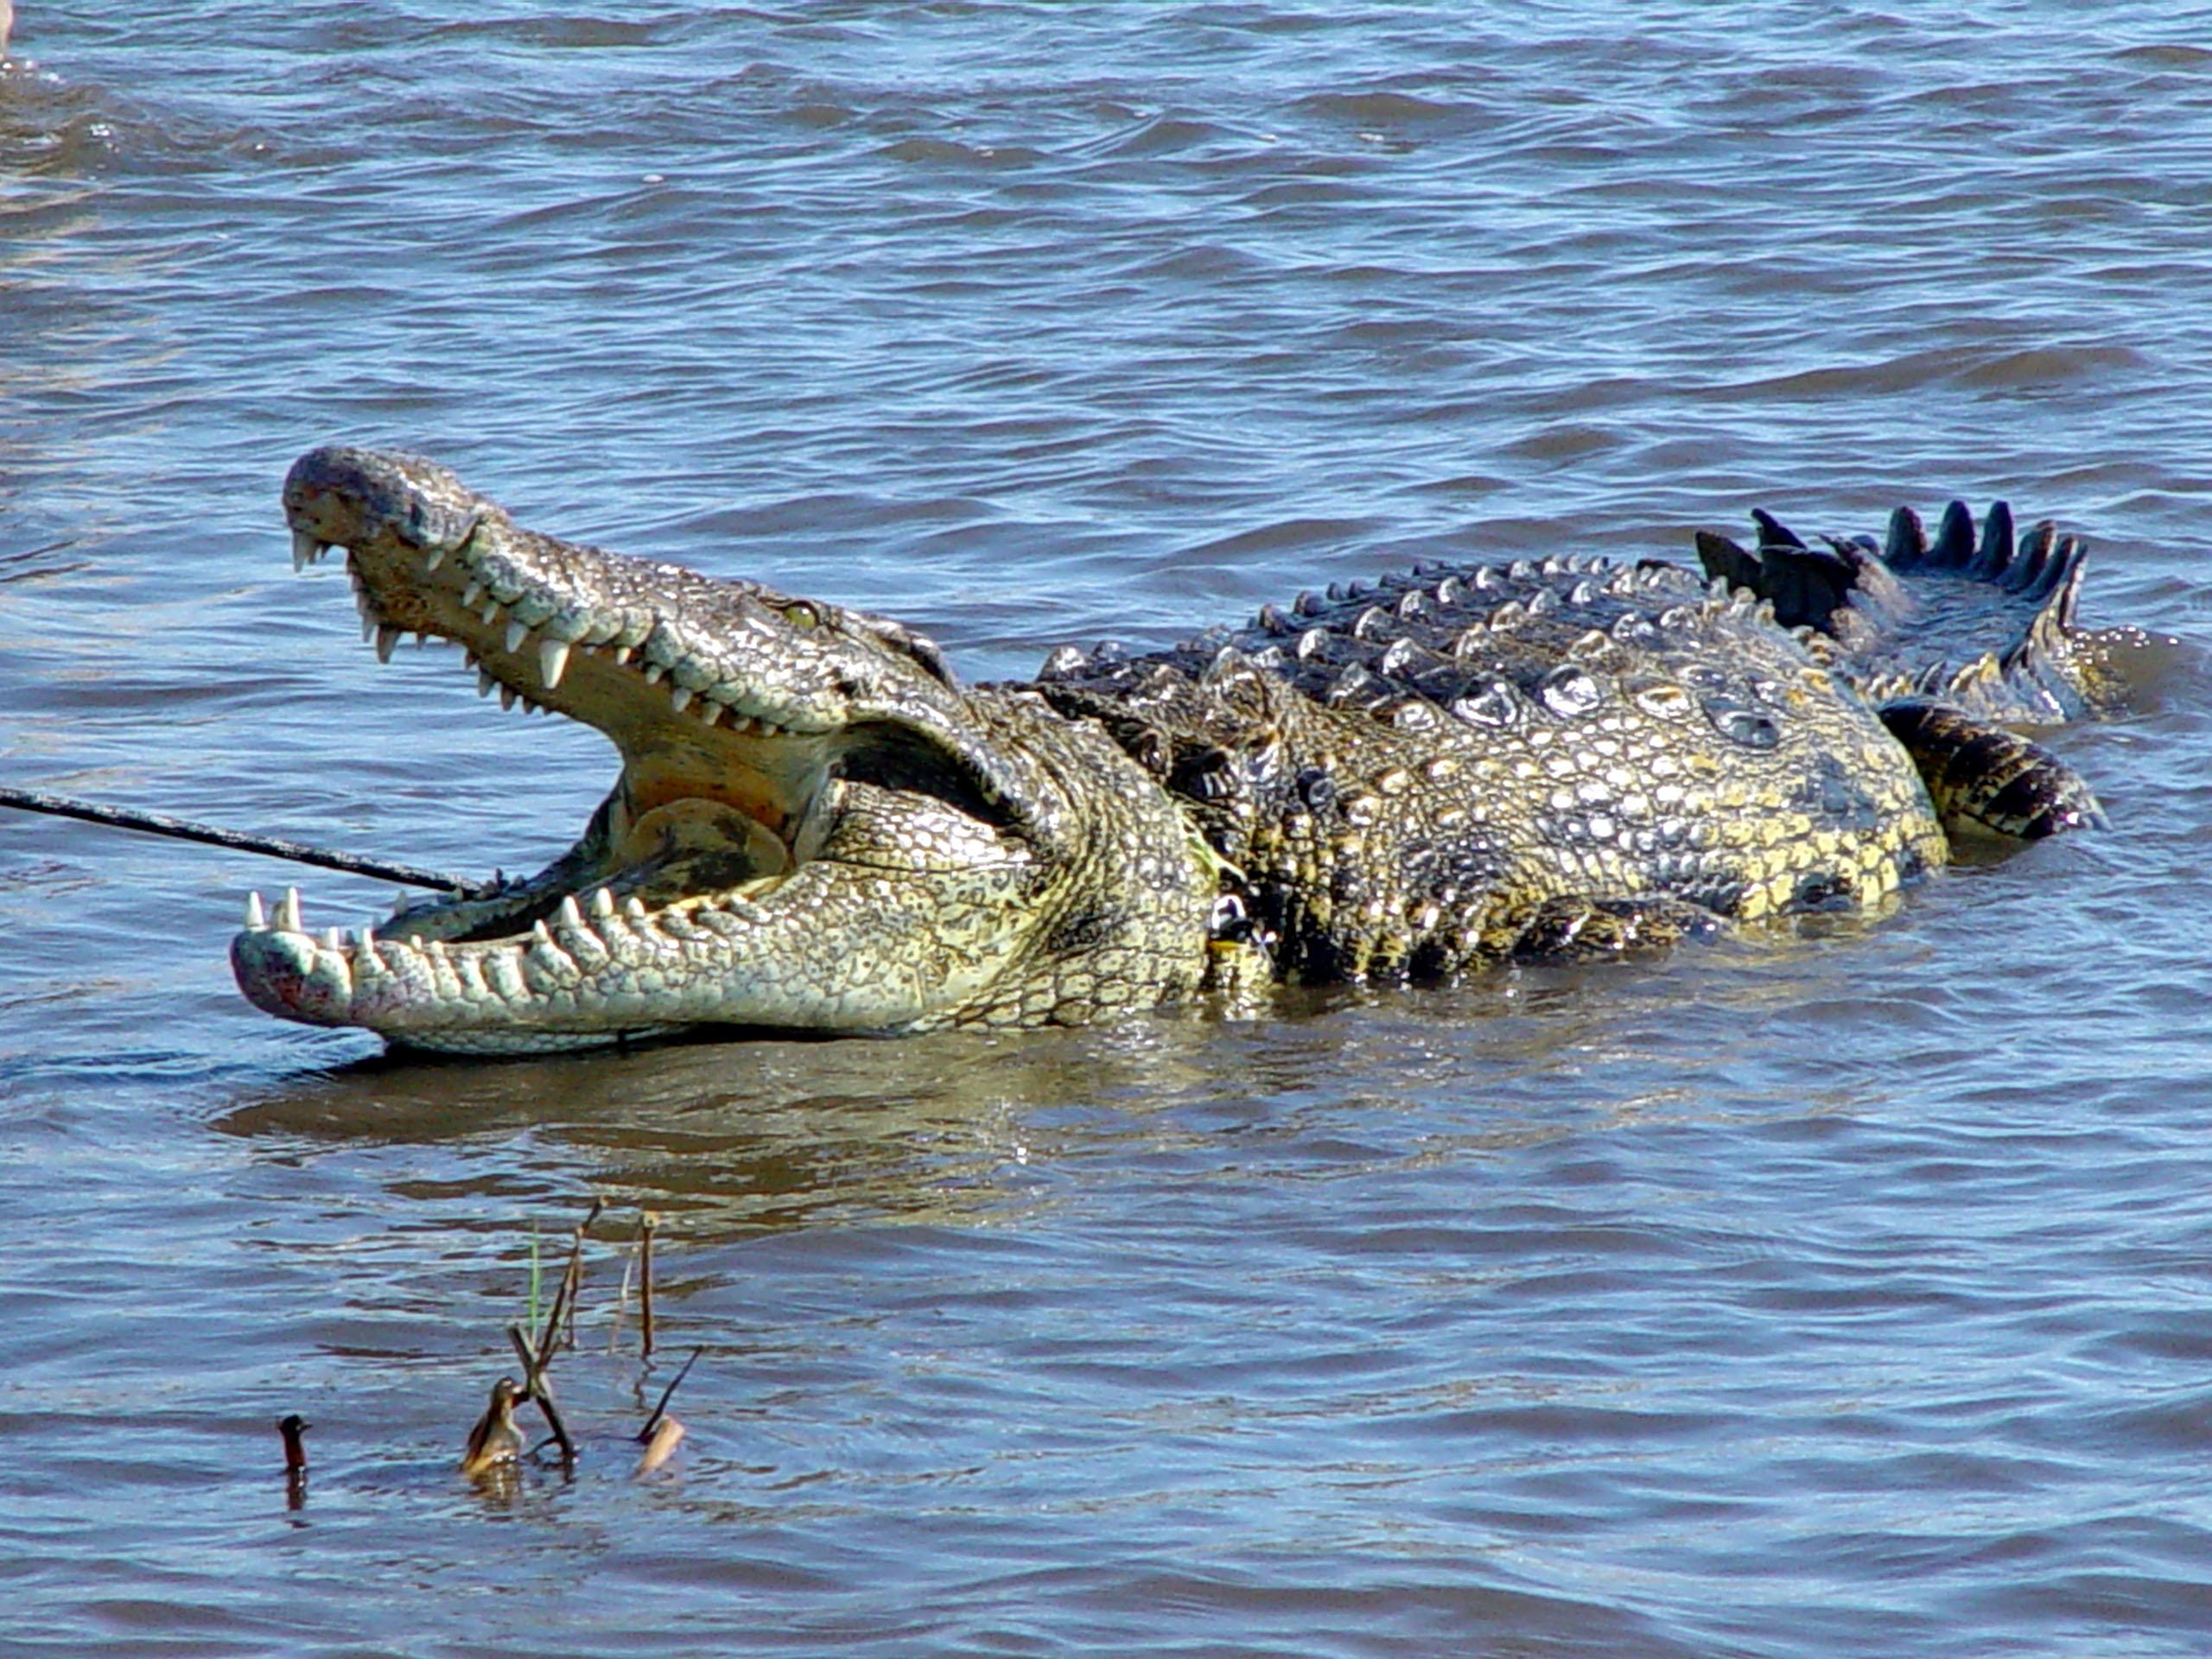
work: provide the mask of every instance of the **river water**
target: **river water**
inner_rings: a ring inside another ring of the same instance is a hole
[[[2212,950],[2201,859],[2211,849],[2212,43],[2166,6],[1987,4],[1952,22],[1859,6],[1297,3],[583,5],[417,0],[31,4],[0,77],[0,779],[477,873],[532,867],[573,836],[611,771],[596,736],[480,703],[448,652],[374,662],[334,566],[293,576],[275,493],[296,453],[334,438],[424,448],[543,528],[894,613],[935,632],[969,677],[1025,674],[1064,639],[1147,645],[1425,553],[1668,552],[1764,503],[1807,529],[1878,529],[1891,504],[2002,497],[2094,538],[2088,614],[2159,632],[2132,717],[2053,740],[2101,790],[2115,828],[1944,876],[1880,925],[1694,950],[1650,969],[1522,974],[1452,990],[1297,995],[1261,1020],[897,1042],[722,1044],[521,1064],[388,1063],[366,1038],[276,1025],[236,996],[223,957],[246,889],[295,879],[269,862],[17,814],[0,819],[0,1646],[24,1654],[2200,1655],[2212,1638]],[[554,1370],[582,1460],[482,1491],[453,1471],[541,1255],[549,1281],[594,1194],[578,1350]],[[614,1309],[639,1209],[659,1214],[656,1360]],[[626,1437],[693,1348],[675,1461],[641,1481]],[[322,875],[303,882],[313,925],[379,912],[389,889]],[[289,1503],[272,1421],[311,1418],[311,1485]]]

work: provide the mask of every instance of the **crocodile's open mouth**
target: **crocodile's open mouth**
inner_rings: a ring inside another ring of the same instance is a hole
[[[855,864],[831,845],[851,802],[863,800],[872,818],[921,814],[931,829],[995,841],[1009,817],[988,774],[893,705],[921,707],[950,680],[931,645],[893,624],[673,567],[624,558],[527,532],[430,463],[343,450],[315,452],[295,467],[285,494],[299,567],[342,545],[367,638],[385,659],[407,632],[460,645],[484,695],[569,715],[606,733],[622,757],[620,778],[574,849],[538,875],[472,895],[408,904],[378,926],[309,932],[295,893],[270,912],[255,894],[232,954],[241,988],[264,1010],[315,1023],[366,1026],[405,1044],[472,1052],[528,1051],[654,1033],[707,1018],[745,1017],[731,976],[775,979],[779,962],[798,974],[762,993],[777,1024],[837,1029],[898,1028],[915,1016],[915,992],[861,992],[808,967],[807,930],[833,927],[830,907],[855,901]],[[878,836],[859,851],[860,875],[887,843]],[[838,880],[818,869],[829,847]]]

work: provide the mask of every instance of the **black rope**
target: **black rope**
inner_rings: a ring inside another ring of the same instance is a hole
[[[497,885],[469,881],[453,875],[380,859],[313,847],[303,843],[221,828],[156,813],[107,806],[54,795],[0,786],[0,806],[67,817],[95,823],[188,840],[466,896],[490,893]]]

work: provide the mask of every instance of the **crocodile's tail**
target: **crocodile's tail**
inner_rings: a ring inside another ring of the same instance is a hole
[[[1796,630],[1822,662],[1852,678],[1871,702],[1934,698],[1993,724],[2048,725],[2116,713],[2127,703],[2128,688],[2113,655],[2127,632],[2085,630],[2076,621],[2086,547],[2045,520],[2017,535],[2011,509],[2001,501],[1992,506],[1979,531],[1963,502],[1947,507],[1933,539],[1912,509],[1899,507],[1878,550],[1871,537],[1827,537],[1811,546],[1765,512],[1754,512],[1759,535],[1752,550],[1714,532],[1699,531],[1695,543],[1706,571],[1771,601],[1778,621]]]

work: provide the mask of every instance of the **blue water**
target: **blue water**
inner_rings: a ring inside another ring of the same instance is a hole
[[[1063,640],[1150,644],[1423,554],[1664,553],[1764,504],[1805,530],[1877,530],[1892,505],[2003,497],[2093,538],[2089,617],[2152,631],[2137,713],[2051,740],[2099,788],[2116,828],[1948,875],[1874,925],[1694,950],[1653,969],[1530,972],[1449,991],[1301,993],[1255,1020],[887,1043],[720,1045],[506,1065],[385,1064],[371,1039],[270,1023],[236,996],[223,957],[246,889],[294,879],[266,862],[42,818],[0,819],[0,1645],[28,1653],[182,1654],[2198,1655],[2212,1626],[2212,1069],[2202,861],[2212,840],[2212,49],[2167,8],[1988,6],[1955,22],[1841,7],[1106,3],[615,7],[115,2],[21,10],[0,88],[0,779],[475,872],[532,867],[572,838],[611,771],[595,735],[482,706],[445,652],[374,662],[334,569],[293,576],[275,491],[293,456],[331,438],[423,448],[544,529],[893,613],[932,632],[970,677],[1025,674]],[[487,1493],[453,1472],[540,1256],[549,1278],[597,1193],[579,1348],[554,1368],[583,1459]],[[658,1356],[614,1311],[639,1208],[660,1214]],[[676,1461],[640,1482],[626,1439],[695,1346]],[[380,911],[388,889],[321,875],[302,883],[315,926]],[[271,1423],[311,1417],[312,1484],[290,1508]]]

